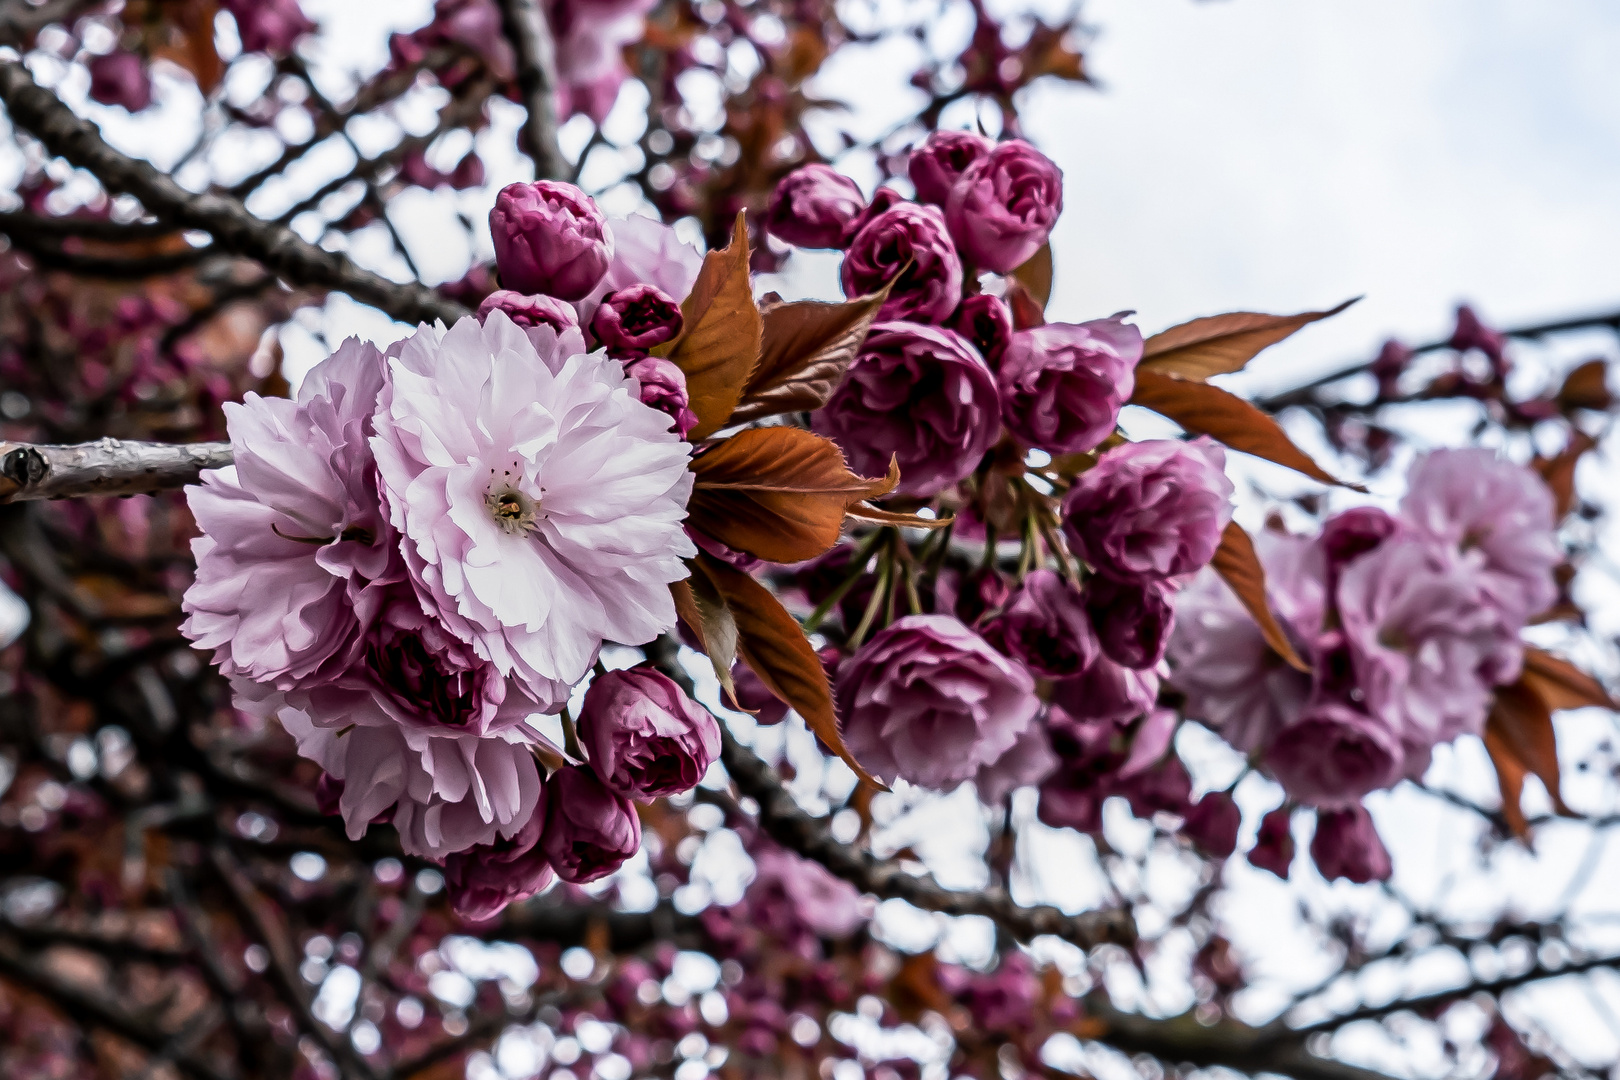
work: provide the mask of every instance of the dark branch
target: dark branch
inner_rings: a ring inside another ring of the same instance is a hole
[[[123,495],[159,491],[196,483],[202,470],[230,466],[233,455],[229,443],[168,444],[135,442],[105,438],[96,442],[72,445],[32,445],[0,442],[0,505],[22,501],[96,495]]]
[[[524,131],[533,160],[537,179],[566,180],[571,174],[571,169],[559,148],[555,93],[558,81],[554,40],[546,16],[538,0],[499,0],[506,36],[513,46],[517,59],[517,83],[527,114]]]
[[[325,251],[302,239],[289,228],[260,220],[235,199],[218,193],[191,193],[148,163],[127,157],[103,141],[95,125],[77,116],[51,92],[39,86],[21,62],[0,60],[0,94],[14,123],[34,135],[52,153],[94,174],[108,190],[134,195],[152,213],[179,226],[204,230],[212,234],[218,247],[255,259],[288,281],[301,286],[337,289],[406,323],[443,319],[448,323],[468,313],[464,308],[417,282],[395,283],[357,266],[339,253]]]

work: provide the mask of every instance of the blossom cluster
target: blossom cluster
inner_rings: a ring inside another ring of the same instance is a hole
[[[1180,624],[1169,648],[1175,686],[1186,696],[1186,715],[1204,722],[1262,765],[1295,801],[1330,810],[1345,810],[1371,791],[1390,787],[1404,777],[1421,778],[1435,745],[1482,733],[1494,688],[1517,678],[1522,660],[1521,629],[1556,601],[1554,569],[1563,558],[1555,534],[1553,496],[1536,475],[1483,449],[1433,451],[1414,463],[1397,514],[1367,505],[1330,516],[1314,538],[1269,532],[1258,538],[1272,605],[1311,671],[1301,672],[1281,663],[1230,590],[1213,575],[1203,575],[1179,597]]]
[[[384,352],[352,338],[308,374],[294,400],[254,395],[225,407],[235,465],[208,473],[187,495],[202,536],[194,542],[197,576],[185,596],[185,632],[231,679],[239,708],[277,719],[326,773],[321,792],[357,838],[374,819],[393,822],[408,853],[442,860],[462,911],[483,916],[559,877],[581,883],[613,871],[640,846],[635,802],[691,789],[719,751],[717,722],[664,675],[644,669],[598,673],[588,687],[577,727],[585,761],[570,763],[540,731],[543,716],[563,712],[574,688],[594,670],[603,643],[644,644],[676,623],[670,584],[685,577],[694,548],[682,525],[693,481],[679,419],[684,384],[636,377],[651,361],[635,345],[680,316],[673,300],[642,279],[644,268],[683,294],[696,269],[663,251],[674,240],[646,218],[610,226],[591,201],[565,185],[514,185],[493,212],[503,278],[531,291],[498,293],[481,317],[423,328]],[[587,346],[580,315],[601,346]]]

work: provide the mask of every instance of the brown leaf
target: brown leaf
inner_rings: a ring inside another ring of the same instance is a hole
[[[686,625],[710,660],[716,675],[727,694],[732,707],[742,711],[737,701],[732,674],[737,648],[737,628],[729,610],[706,577],[695,570],[690,578],[673,583],[671,587],[678,618]]]
[[[696,563],[729,609],[738,629],[737,648],[740,656],[773,694],[797,712],[816,736],[850,766],[860,779],[889,790],[860,764],[844,746],[833,705],[831,689],[823,663],[801,627],[769,590],[745,573],[703,552]]]
[[[1047,242],[1040,247],[1032,257],[1012,271],[1011,277],[1021,284],[1031,299],[1035,301],[1043,311],[1049,303],[1053,288],[1054,266],[1051,244]]]
[[[1151,409],[1174,421],[1190,433],[1208,435],[1232,449],[1252,454],[1293,469],[1321,482],[1363,490],[1359,485],[1347,484],[1324,470],[1295,445],[1273,418],[1249,402],[1213,385],[1138,367],[1131,403]]]
[[[1581,408],[1607,412],[1613,400],[1607,386],[1607,363],[1600,358],[1583,362],[1569,373],[1557,395],[1558,403],[1566,408]]]
[[[1520,682],[1535,693],[1549,710],[1573,709],[1593,706],[1614,709],[1616,703],[1599,681],[1562,658],[1538,648],[1526,647]]]
[[[192,74],[201,92],[206,96],[218,86],[224,75],[225,65],[215,49],[214,30],[218,7],[214,0],[181,0],[164,4],[159,11],[147,13],[142,5],[135,5],[135,10],[126,9],[127,25],[140,24],[150,54],[170,61]]]
[[[685,373],[691,408],[699,422],[687,437],[696,443],[728,424],[761,353],[762,319],[753,299],[745,218],[739,213],[733,240],[724,250],[708,252],[692,291],[682,303],[683,332],[676,340],[653,351],[672,360]]]
[[[1551,458],[1536,458],[1532,464],[1554,495],[1558,518],[1562,519],[1572,510],[1576,502],[1575,473],[1578,462],[1582,455],[1597,445],[1597,440],[1582,431],[1574,430],[1566,447],[1558,454]]]
[[[762,349],[759,362],[729,423],[736,424],[779,414],[819,409],[829,400],[856,356],[888,293],[888,285],[882,291],[840,304],[809,301],[775,304],[762,310]]]
[[[1310,668],[1294,649],[1270,608],[1267,596],[1264,571],[1249,535],[1235,522],[1228,522],[1211,565],[1242,603],[1258,625],[1268,645],[1289,665],[1303,672],[1310,672]]]
[[[954,517],[923,518],[916,515],[891,511],[865,503],[859,503],[847,509],[847,516],[852,519],[888,525],[920,528],[931,530],[942,528],[954,522]]]
[[[688,524],[731,547],[769,561],[788,563],[811,559],[832,547],[841,535],[846,510],[864,500],[888,494],[899,482],[898,466],[892,462],[888,477],[868,480],[850,472],[838,447],[823,437],[791,426],[748,429],[718,443],[692,460],[696,481],[688,507]]]
[[[1504,801],[1503,812],[1515,834],[1523,837],[1528,832],[1528,824],[1519,802],[1525,774],[1538,776],[1546,788],[1556,811],[1561,814],[1570,813],[1561,798],[1556,740],[1550,710],[1539,694],[1521,681],[1498,688],[1487,720],[1485,735],[1487,749],[1497,770]]]
[[[1168,329],[1147,339],[1140,368],[1199,381],[1240,370],[1262,350],[1290,336],[1305,325],[1337,314],[1356,302],[1358,297],[1329,310],[1284,316],[1247,312],[1237,312],[1195,319]]]

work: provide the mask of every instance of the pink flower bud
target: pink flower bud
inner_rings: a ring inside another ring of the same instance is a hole
[[[1188,810],[1181,832],[1201,850],[1214,857],[1223,860],[1235,852],[1241,821],[1241,812],[1230,795],[1220,792],[1209,792]]]
[[[446,857],[444,872],[452,905],[459,916],[472,921],[487,920],[497,915],[509,904],[521,901],[542,891],[556,875],[539,846],[544,824],[543,814],[536,812],[512,838],[496,840]]]
[[[1013,434],[1032,446],[1056,455],[1086,451],[1096,447],[1113,432],[1119,412],[1134,390],[1134,369],[1142,354],[1143,343],[1140,330],[1117,317],[1075,325],[1057,323],[1015,332],[1006,348],[998,372],[1004,423]]]
[[[1318,812],[1315,832],[1310,847],[1310,855],[1325,879],[1332,880],[1343,878],[1358,884],[1387,880],[1392,874],[1391,859],[1366,809],[1358,804],[1341,810]]]
[[[558,333],[577,327],[577,315],[573,306],[554,297],[542,295],[528,295],[505,289],[490,293],[480,304],[476,314],[482,323],[492,311],[499,310],[505,313],[516,325],[525,329],[542,326],[549,327]]]
[[[578,729],[596,775],[615,793],[643,801],[679,794],[694,788],[720,751],[720,732],[715,718],[703,707],[689,698],[670,678],[649,668],[635,668],[598,674],[586,691]]]
[[[935,130],[923,144],[912,151],[908,163],[908,174],[915,188],[918,201],[944,207],[959,177],[972,165],[989,154],[994,144],[984,137],[965,131]]]
[[[1256,842],[1247,855],[1248,861],[1259,869],[1267,870],[1284,879],[1288,878],[1296,850],[1295,842],[1291,830],[1291,809],[1287,804],[1264,815],[1260,824]]]
[[[644,356],[625,365],[626,374],[636,379],[640,387],[640,401],[669,415],[673,418],[675,432],[683,438],[699,421],[690,408],[686,379],[680,368],[671,361],[658,357]]]
[[[640,848],[641,826],[633,805],[628,798],[608,790],[589,768],[570,765],[558,770],[546,783],[543,794],[544,826],[540,846],[561,880],[582,885],[613,873]]]
[[[866,206],[866,199],[854,181],[824,164],[816,163],[802,167],[784,177],[777,185],[772,195],[766,217],[767,230],[788,244],[809,248],[841,248],[847,228]]]
[[[221,6],[231,13],[236,22],[244,52],[261,52],[276,56],[284,56],[291,52],[298,38],[316,30],[316,26],[302,11],[297,0],[222,0]]]
[[[938,323],[949,317],[959,303],[963,277],[962,264],[939,209],[902,202],[865,224],[851,241],[841,270],[844,295],[851,298],[871,293],[894,281],[889,297],[879,314],[885,320],[907,319],[925,323]]]
[[[593,316],[590,327],[600,343],[612,356],[621,357],[640,355],[678,336],[683,326],[683,317],[679,303],[653,285],[637,284],[606,294]]]
[[[1062,678],[1078,674],[1096,659],[1098,647],[1081,593],[1057,572],[1047,569],[1038,569],[1029,573],[1003,613],[991,624],[992,640],[999,638],[1004,650],[1039,676]]]
[[[548,181],[510,184],[499,193],[489,217],[497,264],[504,288],[528,294],[543,294],[566,300],[580,300],[592,291],[607,272],[613,257],[613,241],[605,220],[593,200],[572,184]]]
[[[1403,776],[1405,757],[1400,736],[1386,723],[1347,702],[1319,701],[1307,707],[1303,714],[1276,735],[1264,757],[1268,768],[1290,796],[1308,804],[1329,808],[1356,804],[1367,792],[1391,786]]]
[[[1086,584],[1087,609],[1103,653],[1116,662],[1130,668],[1142,669],[1155,667],[1164,656],[1174,625],[1174,610],[1169,589],[1161,583],[1134,584],[1117,582],[1099,575]]]
[[[1103,455],[1096,466],[1080,475],[1063,502],[1064,530],[1072,549],[1101,573],[1124,582],[1141,583],[1164,580],[1197,571],[1210,561],[1231,518],[1233,485],[1223,472],[1224,452],[1207,437],[1190,441],[1156,440],[1123,444]]]
[[[1004,301],[987,294],[979,294],[964,299],[952,318],[951,327],[973,343],[992,369],[997,368],[1013,336],[1012,316]]]
[[[146,109],[152,103],[152,88],[150,79],[141,58],[133,52],[121,49],[110,53],[92,58],[87,64],[91,79],[89,94],[91,99],[101,104],[120,106],[132,113]]]
[[[1007,274],[1029,259],[1046,241],[1062,210],[1062,173],[1052,161],[1021,139],[1000,143],[985,156],[972,164],[957,178],[946,203],[946,222],[964,260],[980,268]]]

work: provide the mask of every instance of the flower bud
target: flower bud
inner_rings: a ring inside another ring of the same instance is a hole
[[[449,855],[445,860],[444,873],[453,909],[463,918],[475,921],[487,920],[498,914],[509,904],[521,901],[542,891],[556,875],[539,845],[544,825],[544,815],[537,811],[514,836]]]
[[[975,267],[1008,274],[1030,258],[1046,242],[1062,210],[1062,173],[1051,160],[1023,140],[1013,140],[996,145],[987,155],[971,164],[956,180],[946,202],[946,222],[963,258]]]
[[[698,419],[690,408],[686,379],[680,368],[671,361],[658,357],[644,356],[625,365],[626,374],[636,379],[640,388],[640,401],[671,416],[676,433],[683,437],[697,425]]]
[[[570,765],[558,770],[546,783],[543,794],[544,825],[540,846],[560,879],[573,884],[583,884],[611,874],[640,849],[641,826],[631,800],[607,789],[589,768]]]
[[[669,677],[646,667],[599,674],[587,688],[579,721],[579,735],[599,779],[615,793],[643,801],[680,794],[696,786],[720,750],[719,726],[709,711],[690,699]]]
[[[1079,674],[1096,658],[1098,647],[1081,593],[1058,573],[1048,569],[1038,569],[1029,573],[1003,613],[992,622],[992,639],[1000,638],[1004,650],[1038,675],[1053,678],[1063,678]]]
[[[1121,583],[1099,575],[1087,583],[1086,594],[1087,609],[1103,653],[1116,662],[1130,668],[1142,669],[1155,667],[1164,656],[1174,625],[1175,614],[1169,591],[1162,583]]]
[[[901,203],[869,221],[853,238],[846,253],[841,273],[844,294],[850,298],[872,293],[893,282],[890,294],[879,314],[880,319],[934,323],[946,320],[959,304],[963,278],[962,265],[939,209],[910,203]]]
[[[1004,301],[985,293],[964,298],[952,319],[951,326],[958,333],[972,342],[993,370],[997,368],[1013,336],[1013,328],[1011,314]]]
[[[1324,878],[1331,880],[1343,878],[1358,884],[1387,880],[1392,874],[1391,859],[1366,809],[1358,804],[1337,811],[1320,811],[1317,816],[1316,831],[1310,846],[1311,857]]]
[[[303,12],[297,0],[222,0],[221,6],[231,13],[236,23],[243,51],[266,53],[275,56],[284,56],[291,53],[298,38],[316,30],[316,25]]]
[[[1296,849],[1291,829],[1291,809],[1287,804],[1266,814],[1260,824],[1256,841],[1247,856],[1249,862],[1260,869],[1267,870],[1286,880],[1289,875]]]
[[[1314,806],[1331,808],[1357,804],[1366,793],[1391,786],[1403,776],[1405,759],[1401,738],[1389,724],[1346,702],[1325,700],[1312,703],[1300,716],[1275,736],[1265,755],[1266,766],[1290,796]]]
[[[499,272],[504,287],[524,294],[544,294],[564,300],[578,300],[589,294],[606,274],[613,256],[613,241],[604,218],[594,201],[572,184],[548,181],[511,184],[499,193],[489,218]]]
[[[1104,454],[1097,465],[1079,476],[1063,502],[1064,531],[1072,550],[1102,574],[1123,582],[1142,583],[1160,581],[1198,571],[1212,559],[1227,523],[1231,520],[1233,484],[1224,476],[1224,451],[1205,436],[1190,441],[1160,440],[1126,443]]]
[[[994,145],[990,140],[970,132],[954,130],[935,130],[922,145],[912,150],[908,163],[908,174],[914,185],[918,201],[943,207],[957,181],[969,167],[989,154]]]
[[[502,311],[518,326],[526,329],[541,326],[549,327],[558,333],[577,327],[577,315],[573,306],[554,297],[542,295],[528,295],[501,288],[489,294],[480,304],[477,310],[477,317],[482,323],[494,309]]]
[[[152,84],[141,57],[130,51],[120,49],[113,52],[92,58],[87,64],[91,80],[89,94],[91,99],[101,104],[120,106],[132,113],[140,112],[152,104]]]
[[[866,199],[855,182],[825,164],[815,163],[800,168],[789,174],[778,183],[772,195],[766,217],[766,230],[786,243],[805,248],[841,248],[847,228],[866,206]]]
[[[648,284],[636,284],[605,295],[593,316],[590,326],[598,341],[614,357],[626,357],[644,354],[656,346],[672,340],[679,335],[683,325],[683,315],[678,303],[658,288]]]
[[[1222,792],[1209,792],[1187,811],[1181,832],[1202,851],[1218,859],[1225,859],[1235,852],[1241,822],[1241,812],[1231,796]]]
[[[1056,323],[1013,333],[999,365],[998,378],[1005,425],[1014,435],[1034,447],[1056,455],[1092,450],[1113,432],[1120,410],[1134,390],[1134,369],[1143,352],[1141,331],[1117,317],[1075,325]]]

